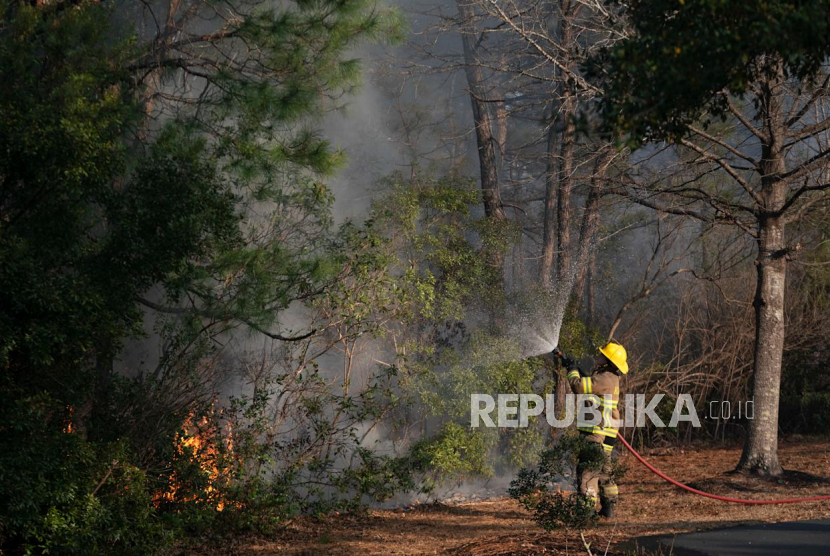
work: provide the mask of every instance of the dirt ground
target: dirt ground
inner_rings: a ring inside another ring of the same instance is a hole
[[[373,511],[366,517],[339,516],[321,520],[301,520],[293,523],[279,538],[242,541],[231,552],[247,556],[294,555],[393,555],[444,554],[478,556],[518,554],[587,554],[579,533],[574,531],[555,531],[547,535],[534,524],[529,514],[508,497],[485,501],[450,505],[434,504],[418,506],[412,511],[395,510]],[[725,503],[700,497],[673,487],[647,470],[626,453],[623,460],[629,471],[620,483],[621,499],[616,518],[583,532],[594,554],[633,554],[633,540],[643,536],[689,532],[733,525],[830,517],[830,501],[783,505],[753,506]],[[705,491],[742,498],[768,499],[830,494],[830,483],[795,477],[773,482],[727,474],[739,459],[740,447],[660,448],[643,454],[651,463],[674,478]],[[780,457],[784,468],[830,478],[830,441],[790,440],[781,444]]]

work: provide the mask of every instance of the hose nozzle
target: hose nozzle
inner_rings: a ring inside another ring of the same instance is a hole
[[[558,361],[562,363],[566,368],[570,368],[575,364],[574,360],[569,357],[557,346],[553,348],[549,354],[549,357],[554,360],[555,363],[558,358]]]

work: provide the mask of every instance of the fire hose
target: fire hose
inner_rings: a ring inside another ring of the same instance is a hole
[[[784,504],[826,500],[830,500],[830,495],[773,500],[757,500],[733,498],[709,493],[693,488],[678,481],[668,476],[650,464],[619,434],[618,438],[627,449],[633,454],[636,459],[651,471],[666,481],[677,487],[701,496],[726,502],[755,505]]]

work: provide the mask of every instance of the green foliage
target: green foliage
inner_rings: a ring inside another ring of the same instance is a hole
[[[106,44],[105,30],[106,9],[93,3],[82,3],[78,9],[64,10],[3,3],[0,24],[0,78],[4,84],[0,96],[0,198],[3,204],[0,225],[0,332],[0,365],[51,365],[51,373],[60,372],[63,364],[72,365],[84,357],[100,334],[121,335],[132,325],[123,315],[124,303],[108,307],[104,292],[88,270],[99,269],[101,248],[92,236],[100,216],[94,209],[110,195],[110,182],[124,166],[120,136],[133,111],[117,90],[120,75],[110,67],[122,54],[122,45]]]
[[[779,419],[780,428],[784,431],[827,436],[827,432],[830,428],[830,393],[809,391],[796,394],[787,393],[783,394],[780,400]]]
[[[633,27],[633,34],[604,52],[593,64],[592,73],[607,80],[603,109],[605,125],[631,140],[635,147],[644,139],[677,138],[706,110],[716,115],[725,113],[727,96],[718,95],[722,91],[741,96],[750,84],[761,78],[776,74],[779,62],[786,76],[808,81],[818,74],[830,51],[826,38],[830,30],[830,3],[825,0],[784,1],[780,0],[713,0],[695,1],[673,0],[639,0],[625,4],[624,16]]]
[[[493,475],[493,470],[488,458],[495,435],[487,435],[453,422],[446,422],[437,434],[421,440],[412,446],[409,456],[417,463],[416,468],[424,470],[431,478],[432,483],[454,480],[462,480],[475,477],[489,477]]]
[[[328,448],[295,458],[260,435],[254,444],[271,448],[269,465],[251,469],[228,448],[215,422],[210,450],[178,447],[187,421],[209,416],[209,396],[221,372],[216,338],[240,326],[265,333],[278,323],[279,311],[300,300],[310,309],[346,315],[343,338],[382,334],[381,312],[394,309],[398,300],[377,236],[366,230],[332,230],[331,193],[318,178],[335,170],[343,160],[308,124],[327,102],[358,85],[359,65],[346,54],[361,41],[400,31],[395,15],[369,2],[323,0],[238,13],[224,43],[172,61],[128,33],[117,36],[108,4],[97,2],[28,4],[0,0],[0,337],[0,450],[0,551],[63,554],[146,554],[164,547],[172,537],[263,522],[332,504],[354,507],[409,485],[406,465],[393,458],[376,457],[361,450],[356,425],[379,415],[396,399],[388,387],[395,373],[385,371],[367,388],[333,397],[330,384],[310,371],[300,405],[313,439]],[[163,352],[151,371],[140,367],[128,378],[114,374],[112,364],[126,340],[143,334],[147,307],[160,314],[156,326]],[[175,91],[145,103],[145,80],[151,73],[163,81],[190,62],[211,73],[202,94],[174,100]],[[279,398],[287,376],[307,378],[295,369],[271,385]],[[147,117],[164,101],[164,126]],[[337,410],[337,419],[323,414],[330,401]],[[293,354],[311,368],[314,358]],[[228,474],[215,478],[212,468],[226,469]],[[298,502],[297,492],[307,493],[308,502]]]
[[[246,187],[257,187],[263,196],[279,195],[281,176],[287,168],[309,170],[318,175],[331,175],[344,164],[346,158],[310,125],[328,109],[339,107],[341,100],[361,85],[361,63],[350,54],[365,42],[398,41],[403,38],[404,24],[397,12],[383,7],[373,0],[311,1],[300,0],[266,7],[254,2],[236,5],[238,19],[225,22],[226,39],[218,42],[222,48],[206,48],[197,40],[194,49],[181,48],[192,57],[170,65],[174,68],[187,68],[205,77],[208,85],[197,106],[188,111],[186,99],[177,99],[180,116],[211,138],[217,159],[223,161],[223,170],[240,177]],[[153,43],[147,45],[143,63],[152,68],[156,64]],[[229,60],[226,50],[233,50],[235,59]]]
[[[448,321],[462,322],[471,309],[484,309],[501,305],[504,295],[497,272],[488,262],[487,252],[491,250],[505,251],[516,231],[514,226],[506,230],[503,224],[487,219],[474,217],[471,211],[480,204],[480,194],[471,179],[455,174],[446,175],[439,179],[418,175],[412,180],[407,180],[400,174],[393,174],[382,183],[385,195],[374,204],[373,214],[379,232],[391,240],[391,246],[401,259],[404,280],[416,292],[418,305],[414,310],[413,317],[441,325]]]
[[[509,489],[509,495],[534,514],[534,519],[539,526],[548,531],[558,528],[585,528],[594,524],[597,519],[593,501],[578,493],[578,476],[584,470],[600,470],[606,458],[600,445],[589,441],[573,430],[569,434],[562,436],[553,447],[543,452],[537,469],[521,469]],[[621,469],[615,465],[611,472],[616,476],[621,475]]]
[[[410,458],[399,458],[380,454],[362,439],[358,426],[375,418],[383,405],[393,403],[388,397],[388,385],[382,385],[381,375],[374,387],[351,396],[327,387],[322,377],[315,372],[305,379],[306,384],[291,385],[291,375],[275,372],[270,383],[260,385],[253,396],[234,399],[230,408],[223,414],[233,438],[232,460],[223,462],[222,470],[235,470],[236,476],[220,493],[227,502],[225,510],[218,517],[220,525],[234,531],[251,530],[267,534],[279,530],[287,520],[299,514],[325,515],[335,511],[362,511],[369,501],[384,502],[400,491],[417,491],[420,487],[415,483],[416,462]],[[283,410],[301,425],[300,430],[284,430],[270,417],[274,401],[283,398],[292,404]],[[333,421],[327,407],[337,407],[339,418]]]
[[[575,358],[590,356],[596,357],[598,347],[605,344],[605,338],[598,328],[591,327],[578,315],[579,307],[572,301],[566,309],[560,330],[559,345],[566,349],[569,356]]]
[[[143,316],[136,299],[154,284],[171,279],[196,278],[197,260],[215,256],[221,250],[240,242],[239,218],[229,186],[218,178],[213,163],[205,157],[205,141],[171,124],[128,173],[121,137],[135,112],[131,99],[118,93],[122,74],[118,69],[125,46],[106,40],[108,11],[97,4],[83,4],[74,10],[38,9],[35,18],[27,6],[4,13],[15,14],[6,24],[17,33],[4,33],[0,42],[0,76],[7,85],[0,95],[2,118],[0,169],[4,219],[0,228],[0,306],[0,332],[4,336],[0,361],[18,380],[31,383],[34,388],[57,386],[50,378],[60,377],[60,393],[69,404],[83,401],[92,383],[87,372],[91,357],[116,353],[123,338],[139,333]]]
[[[522,358],[520,347],[494,326],[469,326],[468,322],[480,319],[491,322],[491,315],[504,310],[505,296],[499,271],[490,263],[492,250],[505,253],[518,233],[514,226],[475,216],[474,210],[480,203],[480,193],[470,179],[452,173],[440,178],[418,174],[411,180],[394,173],[382,184],[386,193],[375,205],[375,227],[389,242],[410,307],[403,317],[411,332],[406,337],[407,358],[402,366],[402,394],[413,408],[437,424],[437,431],[413,445],[411,456],[426,473],[430,484],[477,476],[488,477],[504,468],[533,462],[543,441],[537,418],[531,418],[529,427],[496,430],[486,428],[470,429],[470,394],[528,393],[533,391],[539,363]]]
[[[470,428],[470,402],[472,394],[520,394],[537,391],[534,384],[541,364],[533,359],[521,358],[518,344],[503,336],[495,336],[479,331],[473,333],[471,338],[453,349],[439,350],[441,357],[429,359],[429,365],[423,368],[412,385],[418,401],[430,414],[439,418],[444,423],[438,435],[429,439],[428,445],[435,443],[436,449],[455,450],[457,442],[466,442],[463,460],[451,458],[436,458],[437,470],[451,479],[459,475],[468,476],[476,474],[487,477],[506,468],[534,462],[544,440],[539,417],[530,417],[526,427],[492,429],[484,426],[474,429]],[[463,429],[464,435],[458,436]]]
[[[570,495],[560,492],[555,492],[541,498],[533,505],[534,519],[539,526],[548,531],[558,528],[574,528],[583,529],[594,525],[598,519],[598,515],[595,510],[593,501],[583,495]]]
[[[146,554],[149,546],[162,547],[170,541],[170,532],[162,526],[151,503],[146,475],[131,463],[132,456],[124,442],[103,445],[90,443],[77,431],[70,431],[71,414],[66,406],[46,395],[31,397],[16,397],[17,392],[4,390],[0,406],[0,524],[0,544],[11,553],[88,554]]]

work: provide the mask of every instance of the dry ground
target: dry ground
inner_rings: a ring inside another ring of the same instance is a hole
[[[373,511],[366,517],[338,516],[323,520],[303,520],[293,523],[279,538],[242,541],[229,551],[247,556],[294,555],[340,555],[445,554],[482,556],[517,554],[587,554],[578,532],[556,531],[546,535],[533,522],[528,513],[507,497],[488,501],[453,505],[424,505],[409,513],[399,510]],[[616,520],[602,522],[584,534],[595,554],[632,552],[621,543],[643,536],[687,532],[741,524],[823,518],[830,518],[830,501],[770,506],[750,506],[724,503],[699,497],[668,485],[626,454],[623,458],[629,469],[620,485],[621,499]],[[795,479],[776,482],[761,481],[738,475],[726,475],[734,466],[740,454],[740,447],[692,447],[653,450],[643,455],[654,465],[675,478],[706,491],[744,498],[779,498],[830,494],[830,483]],[[780,458],[785,468],[830,477],[830,442],[811,440],[790,441],[781,444]]]

